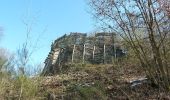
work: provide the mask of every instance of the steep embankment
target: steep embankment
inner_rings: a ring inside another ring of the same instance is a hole
[[[114,100],[135,99],[155,99],[160,98],[165,99],[169,98],[167,93],[166,95],[162,90],[158,91],[158,88],[152,87],[149,83],[149,81],[144,78],[144,76],[143,71],[132,65],[126,66],[101,65],[75,64],[74,65],[70,65],[64,66],[65,70],[61,73],[57,75],[53,76],[47,76],[43,78],[42,84],[43,90],[47,92],[47,98],[51,100],[57,99],[72,100],[111,100],[116,99]],[[137,80],[132,83],[130,83],[134,80]]]

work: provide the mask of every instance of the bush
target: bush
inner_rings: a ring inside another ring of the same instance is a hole
[[[79,99],[84,100],[106,100],[107,98],[105,91],[102,86],[96,83],[92,86],[84,86],[80,84],[79,85],[75,85],[75,84],[69,87],[67,90],[68,93],[74,93],[74,95],[72,95],[73,100],[81,100]]]

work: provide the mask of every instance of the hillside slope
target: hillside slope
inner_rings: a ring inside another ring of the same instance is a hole
[[[110,64],[106,65],[77,64],[73,65],[69,65],[64,67],[69,67],[68,69],[57,75],[53,76],[48,76],[44,77],[42,84],[43,89],[48,93],[47,98],[50,100],[81,100],[119,100],[138,99],[144,100],[149,99],[158,99],[169,100],[170,98],[167,93],[158,89],[158,88],[151,85],[149,81],[145,78],[143,71],[132,65],[126,66],[114,66]]]

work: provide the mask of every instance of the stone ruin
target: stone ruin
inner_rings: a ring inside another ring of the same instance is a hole
[[[113,33],[106,33],[102,32],[104,33],[97,33],[92,36],[87,36],[87,34],[83,33],[71,33],[68,35],[66,35],[66,34],[55,40],[54,43],[52,43],[50,52],[49,52],[48,56],[45,61],[45,66],[43,71],[43,75],[46,75],[55,74],[59,72],[60,72],[62,66],[69,63],[84,63],[99,64],[104,63],[102,64],[107,64],[112,63],[112,62],[114,58],[123,56],[124,54],[121,49],[117,46],[115,46],[116,42],[116,35]]]

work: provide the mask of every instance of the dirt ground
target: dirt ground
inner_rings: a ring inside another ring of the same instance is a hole
[[[137,67],[136,67],[132,65],[124,66],[118,67],[120,66],[114,66],[110,64],[111,65],[92,65],[78,66],[71,68],[67,69],[67,71],[64,71],[54,76],[45,76],[42,82],[42,91],[48,91],[47,98],[51,100],[58,100],[62,99],[67,100],[120,100],[170,100],[170,93],[160,89],[160,88],[153,85],[147,79],[143,71]],[[141,79],[144,79],[144,81],[137,81]]]

